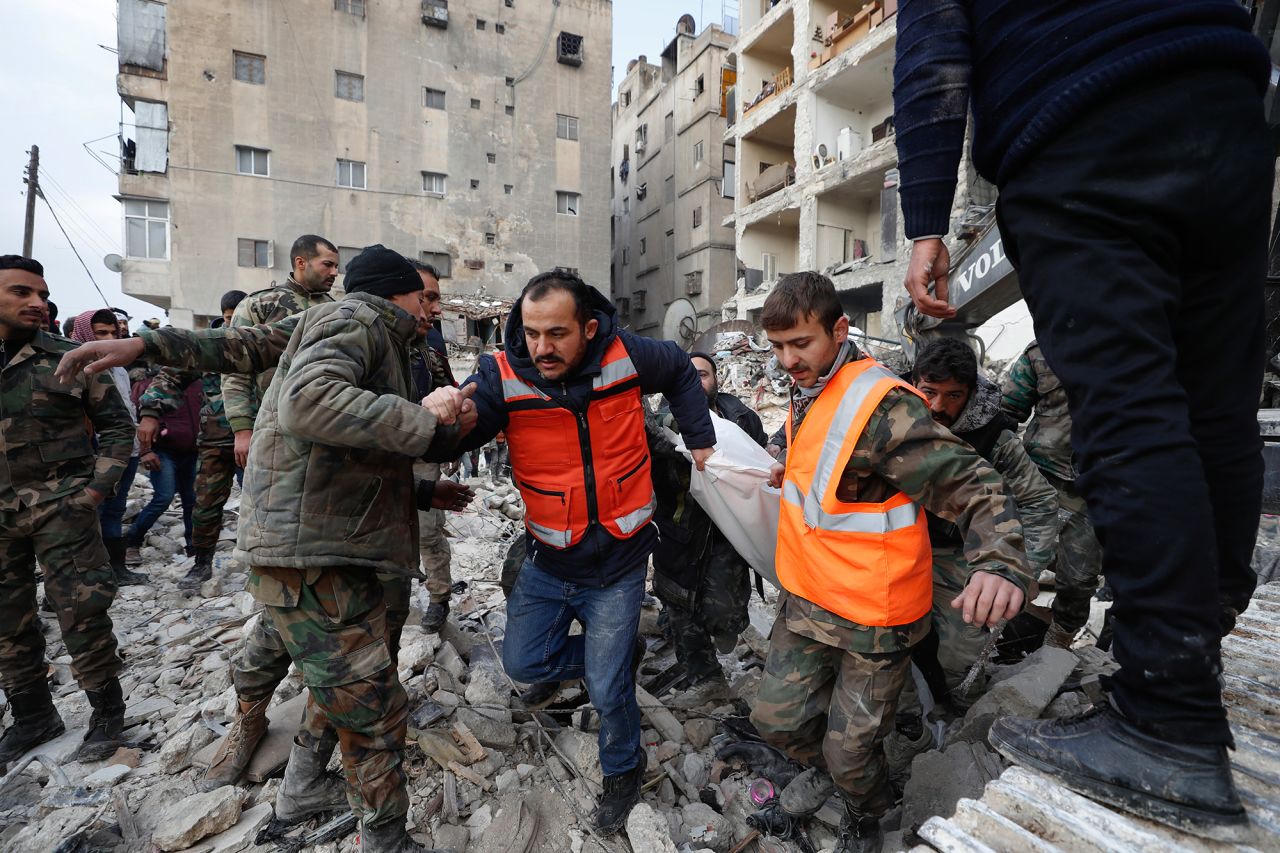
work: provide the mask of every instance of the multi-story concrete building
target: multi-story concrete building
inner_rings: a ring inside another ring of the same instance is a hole
[[[447,292],[511,297],[533,273],[564,266],[603,286],[608,274],[608,175],[612,0],[304,0],[297,2],[194,0],[179,3],[119,0],[119,92],[123,102],[120,188],[126,247],[122,281],[124,292],[168,309],[173,325],[190,326],[218,313],[218,299],[226,289],[257,290],[289,275],[289,245],[301,233],[320,233],[338,245],[344,262],[361,247],[379,242],[439,267]]]
[[[738,172],[735,213],[727,220],[735,229],[738,259],[746,269],[744,289],[731,302],[741,319],[755,319],[773,281],[782,274],[812,268],[830,275],[853,322],[872,336],[896,337],[898,329],[892,313],[905,295],[902,286],[908,249],[899,215],[892,91],[897,1],[889,0],[743,0],[741,34],[734,47],[739,70],[727,138],[737,146]],[[974,179],[971,163],[965,162],[957,195],[957,217],[971,202],[991,202],[990,186]]]
[[[611,291],[624,323],[634,332],[690,345],[698,333],[721,319],[721,303],[735,291],[736,272],[732,228],[723,222],[733,211],[734,159],[732,142],[725,143],[726,88],[733,83],[734,68],[727,60],[733,37],[714,24],[695,35],[694,21],[688,14],[679,20],[676,37],[663,49],[659,64],[650,64],[644,55],[629,63],[613,106]]]

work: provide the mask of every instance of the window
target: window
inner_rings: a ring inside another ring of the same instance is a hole
[[[629,250],[627,247],[623,247],[622,254],[622,265],[625,266],[629,264]]]
[[[337,70],[335,82],[335,97],[346,100],[360,102],[364,100],[364,76],[352,73]]]
[[[700,295],[702,291],[702,271],[693,271],[685,274],[686,296],[693,296]]]
[[[704,158],[704,142],[700,140],[694,143],[693,154],[693,160],[694,164],[698,164],[702,162]]]
[[[694,94],[695,97],[700,96],[705,91],[704,76],[700,74],[695,81]]]
[[[495,33],[500,34],[505,34],[505,25],[502,23],[495,23]]]
[[[514,272],[514,264],[509,262],[504,264],[504,272],[509,273]]]
[[[441,279],[447,278],[451,277],[452,256],[447,252],[442,252],[420,251],[420,258],[421,261],[434,267],[437,271]]]
[[[241,238],[237,240],[238,246],[238,267],[271,268],[274,264],[272,241]]]
[[[443,197],[446,192],[446,174],[424,171],[422,174],[423,192],[429,195]]]
[[[479,189],[480,185],[480,181],[477,179],[470,179],[470,188],[474,190]]]
[[[628,214],[629,210],[629,196],[624,196],[623,201],[623,212]]]
[[[639,253],[642,255],[646,254],[647,248],[647,242],[646,238],[641,238],[639,244]]]
[[[508,88],[514,86],[514,78],[509,76],[505,78],[505,84]]]
[[[507,184],[504,187],[504,195],[511,195],[513,191],[513,185]]]
[[[269,176],[269,151],[262,149],[243,146],[236,146],[236,169],[239,174],[262,176]]]
[[[558,272],[564,272],[569,273],[576,276],[579,275],[579,268],[563,266],[558,265],[553,269]]]
[[[168,240],[169,202],[139,199],[125,199],[124,203],[126,256],[130,258],[168,260]]]
[[[337,187],[366,188],[366,164],[362,162],[342,159],[337,159]]]
[[[674,129],[674,118],[673,113],[667,113],[664,119],[664,139],[669,140],[673,139]]]
[[[470,270],[483,270],[485,267],[485,261],[482,259],[467,259],[463,261],[465,267]]]
[[[577,117],[561,114],[557,114],[557,127],[556,132],[557,138],[576,141],[579,139],[579,121]]]
[[[234,78],[239,81],[260,85],[265,83],[265,56],[233,51]]]
[[[702,207],[698,207],[693,210],[692,221],[692,227],[697,228],[701,226],[702,222]]]
[[[573,66],[581,66],[583,59],[583,36],[565,32],[560,32],[558,40],[557,60],[561,63]]]
[[[637,290],[632,292],[632,308],[635,312],[640,313],[644,312],[646,307],[646,290]]]
[[[424,87],[423,92],[423,107],[442,110],[446,109],[446,95],[445,91],[428,87]]]
[[[627,90],[622,93],[622,103],[623,107],[628,107],[631,102],[631,94],[630,90]]]
[[[496,246],[496,234],[492,232],[487,232],[485,235],[485,239],[486,245],[492,246]]]
[[[722,196],[726,198],[736,198],[736,162],[729,160],[723,162],[722,192]]]
[[[647,146],[647,124],[642,124],[636,128],[636,140],[635,145],[637,154],[643,153]]]
[[[508,8],[512,8],[514,4],[514,0],[505,0],[505,6]]]
[[[482,31],[486,29],[486,21],[482,19],[477,18],[476,23],[476,28],[478,31]]]
[[[492,152],[488,152],[486,155],[487,161],[490,164],[496,164],[496,154]]]
[[[509,116],[514,116],[515,112],[515,108],[514,105],[506,105],[504,109],[505,109],[505,114]]]
[[[571,192],[557,191],[556,195],[557,207],[557,214],[576,216],[579,214],[580,201],[581,197],[580,194]]]
[[[480,110],[481,103],[479,99],[472,98],[470,101],[470,108],[474,110]]]
[[[355,16],[364,17],[365,13],[365,0],[334,0],[334,10],[339,11],[346,12]]]
[[[664,203],[670,204],[674,202],[674,176],[668,176],[664,182]]]

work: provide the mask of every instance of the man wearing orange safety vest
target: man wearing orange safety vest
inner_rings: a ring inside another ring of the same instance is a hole
[[[700,380],[687,355],[671,342],[638,337],[619,329],[615,309],[601,294],[572,273],[557,271],[536,276],[527,284],[506,324],[504,351],[482,357],[474,377],[477,425],[457,449],[481,447],[505,431],[513,480],[525,503],[528,552],[508,601],[503,661],[514,680],[542,686],[582,677],[601,720],[599,745],[604,790],[594,820],[605,834],[619,830],[639,796],[645,764],[633,677],[645,647],[636,639],[647,567],[658,534],[651,520],[656,506],[641,395],[663,393],[699,469],[713,450],[715,435]],[[568,636],[574,618],[583,624],[583,634]]]
[[[882,743],[893,727],[896,703],[909,674],[910,648],[930,631],[932,557],[924,509],[955,523],[965,532],[965,556],[972,571],[963,593],[952,602],[969,624],[993,625],[1021,610],[1026,574],[1021,522],[999,474],[969,446],[932,418],[929,407],[916,390],[860,351],[847,337],[849,325],[830,279],[812,271],[782,276],[764,304],[761,320],[779,362],[795,381],[786,431],[788,448],[773,469],[772,484],[782,489],[776,568],[783,589],[770,639],[770,652],[751,719],[768,742],[810,767],[784,789],[778,805],[760,816],[776,833],[817,810],[836,789],[846,804],[836,851],[877,851],[882,840],[879,819],[894,802]]]

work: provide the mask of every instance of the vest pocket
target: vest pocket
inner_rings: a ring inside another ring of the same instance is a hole
[[[522,478],[518,483],[526,504],[526,524],[530,532],[540,541],[554,548],[563,549],[569,546],[575,533],[572,527],[570,492],[532,483]]]
[[[376,503],[383,481],[381,477],[374,477],[368,483],[351,517],[345,538],[349,540],[370,532],[371,523],[369,518]]]

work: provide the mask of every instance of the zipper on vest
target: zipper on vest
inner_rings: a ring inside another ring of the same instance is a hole
[[[578,427],[583,464],[589,523],[598,522],[598,504],[596,492],[595,476],[591,451],[589,432],[586,414],[582,412],[574,412]]]
[[[519,484],[522,488],[526,488],[536,493],[548,496],[559,497],[563,506],[565,502],[565,492],[542,489],[534,486],[522,480]]]
[[[622,484],[628,479],[638,473],[649,459],[649,455],[646,453],[643,457],[640,462],[627,472],[619,477],[617,481],[618,487],[621,488]]]

